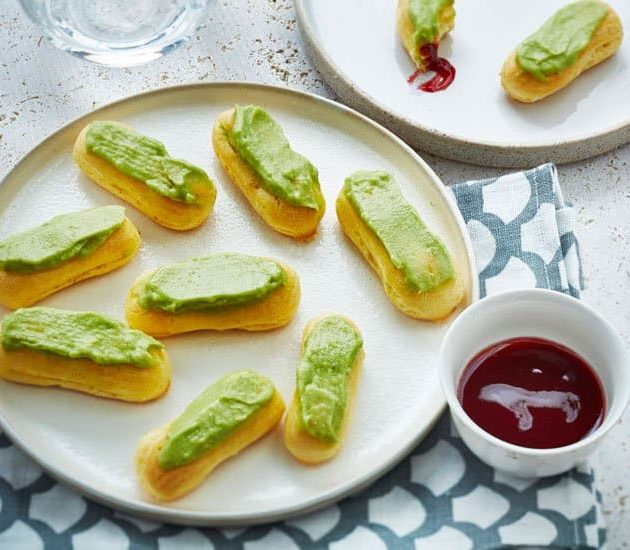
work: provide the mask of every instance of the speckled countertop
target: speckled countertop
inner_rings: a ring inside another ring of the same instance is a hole
[[[0,11],[0,176],[4,175],[23,155],[43,138],[73,118],[114,99],[160,86],[191,82],[223,80],[248,80],[286,86],[330,97],[334,96],[305,55],[291,0],[216,0],[213,5],[207,22],[185,46],[164,58],[145,66],[127,69],[108,69],[81,61],[57,50],[41,37],[38,31],[21,13],[14,2],[3,2]],[[576,205],[587,289],[583,298],[610,320],[630,347],[630,170],[630,145],[594,159],[559,167],[559,173],[566,197]],[[630,548],[630,415],[629,411],[593,458],[604,497],[604,508],[609,529],[609,549]],[[423,155],[445,183],[495,175],[501,170],[466,165]]]

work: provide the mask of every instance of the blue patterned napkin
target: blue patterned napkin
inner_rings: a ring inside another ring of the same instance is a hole
[[[572,548],[599,548],[605,541],[600,502],[591,470],[585,466],[566,474],[546,479],[523,479],[506,476],[481,463],[467,450],[446,413],[429,436],[400,464],[366,490],[318,512],[277,524],[237,529],[195,529],[162,524],[130,517],[89,501],[55,482],[4,437],[0,435],[0,548],[70,548],[86,550],[121,548],[200,549],[221,548],[257,549],[328,548],[334,549],[357,548],[485,549],[527,545]],[[573,230],[575,219],[574,210],[563,201],[554,165],[547,164],[534,169],[488,180],[468,182],[453,186],[452,191],[472,236],[483,295],[517,287],[543,287],[579,296],[581,280],[578,246]]]

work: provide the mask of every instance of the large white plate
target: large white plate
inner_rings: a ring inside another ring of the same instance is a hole
[[[615,56],[584,74],[564,90],[535,104],[525,105],[509,100],[500,85],[498,74],[505,58],[514,47],[568,0],[474,0],[456,1],[456,22],[454,31],[440,44],[440,52],[452,61],[457,71],[456,79],[448,90],[434,94],[424,93],[407,84],[406,78],[415,68],[400,43],[395,24],[396,0],[295,0],[301,28],[311,55],[326,80],[344,101],[387,126],[415,147],[452,159],[493,166],[530,166],[545,161],[568,162],[593,156],[630,141],[630,107],[628,87],[630,80],[630,40],[626,39]],[[630,1],[610,0],[626,27],[630,30]]]
[[[363,486],[400,460],[434,423],[444,404],[435,369],[435,355],[447,325],[412,321],[401,314],[388,302],[375,275],[344,237],[336,221],[334,201],[345,176],[357,169],[384,169],[394,173],[405,194],[448,245],[469,288],[469,302],[478,296],[470,244],[460,215],[432,170],[398,139],[368,119],[330,101],[301,93],[259,85],[227,83],[176,87],[129,98],[96,111],[70,124],[40,144],[7,176],[0,189],[0,236],[23,230],[62,212],[119,202],[80,173],[71,158],[72,143],[82,126],[92,119],[117,119],[165,142],[170,152],[205,167],[218,184],[218,200],[209,221],[196,231],[180,233],[161,228],[130,207],[126,210],[139,229],[144,243],[138,256],[127,266],[109,275],[80,284],[44,301],[45,305],[77,309],[92,309],[123,318],[123,301],[133,280],[146,271],[177,260],[218,251],[234,251],[278,257],[296,269],[302,282],[302,299],[297,316],[287,328],[265,333],[201,333],[164,340],[174,368],[172,387],[164,398],[146,405],[126,404],[62,390],[22,386],[0,381],[0,421],[10,437],[55,476],[97,499],[118,508],[169,521],[196,524],[235,524],[271,520],[318,507]],[[203,388],[226,372],[250,366],[271,377],[288,402],[292,394],[302,328],[311,317],[327,311],[341,312],[355,321],[364,335],[366,356],[352,428],[343,452],[332,462],[315,468],[301,466],[284,450],[280,429],[217,469],[198,490],[169,506],[159,506],[146,501],[136,485],[133,458],[137,442],[143,433],[174,418]],[[260,221],[228,180],[211,150],[209,132],[217,115],[237,102],[262,104],[280,120],[295,148],[307,155],[319,169],[328,207],[316,239],[306,245],[276,234]]]

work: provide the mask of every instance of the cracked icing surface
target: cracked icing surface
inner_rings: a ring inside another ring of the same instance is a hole
[[[246,1],[214,0],[205,24],[188,43],[171,54],[149,65],[127,69],[110,69],[83,62],[55,49],[19,11],[16,3],[8,2],[0,14],[0,40],[4,45],[0,52],[0,175],[4,175],[30,148],[69,120],[109,101],[155,87],[190,82],[222,80],[249,80],[289,87],[331,97],[332,93],[307,58],[299,34],[291,0]],[[630,202],[630,145],[596,158],[560,167],[559,174],[565,195],[576,205],[579,234],[587,287],[582,297],[609,319],[630,347],[630,218],[626,215]],[[630,548],[630,472],[626,466],[630,461],[630,414],[628,410],[619,426],[609,434],[594,459],[603,492],[610,548]],[[424,154],[424,158],[446,183],[501,174],[508,170],[470,166]]]

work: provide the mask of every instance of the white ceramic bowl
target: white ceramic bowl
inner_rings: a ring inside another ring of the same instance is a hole
[[[601,439],[619,419],[627,406],[630,395],[630,357],[618,334],[606,320],[584,303],[561,293],[539,289],[530,289],[505,292],[484,299],[467,308],[450,327],[442,343],[439,358],[439,377],[455,424],[463,440],[475,455],[493,467],[518,476],[533,477],[554,475],[574,467],[592,452]],[[457,397],[457,386],[463,369],[476,354],[493,343],[515,337],[536,337],[545,338],[567,346],[586,360],[595,370],[603,385],[606,401],[606,413],[602,425],[587,437],[571,445],[549,449],[536,449],[523,447],[505,442],[483,430],[465,412]]]

